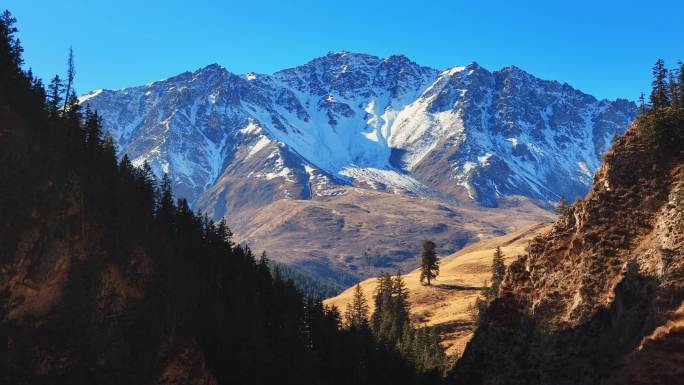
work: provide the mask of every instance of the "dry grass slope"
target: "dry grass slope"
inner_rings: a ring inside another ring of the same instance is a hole
[[[318,277],[333,280],[345,287],[365,278],[374,277],[382,270],[394,273],[398,268],[408,272],[417,266],[416,256],[424,239],[432,239],[438,244],[438,253],[448,254],[480,240],[510,233],[533,224],[554,219],[553,214],[534,205],[529,200],[512,198],[508,206],[491,209],[473,206],[450,204],[436,200],[396,194],[351,188],[343,190],[343,195],[307,200],[279,200],[254,212],[241,213],[231,218],[231,226],[238,241],[247,243],[256,251],[266,250],[272,259],[300,267]]]
[[[543,223],[526,227],[513,233],[480,241],[441,259],[440,266],[440,274],[434,285],[430,287],[421,285],[419,281],[419,269],[403,275],[410,293],[409,299],[412,313],[413,321],[420,325],[439,327],[448,355],[460,356],[471,337],[473,324],[470,308],[479,294],[484,282],[490,279],[492,256],[496,247],[501,246],[507,265],[518,255],[523,254],[529,241],[536,235],[549,229],[551,224]],[[325,305],[335,305],[343,311],[351,299],[353,291],[351,287],[339,295],[325,301]],[[369,303],[374,303],[372,298],[376,287],[376,279],[372,278],[360,283]]]

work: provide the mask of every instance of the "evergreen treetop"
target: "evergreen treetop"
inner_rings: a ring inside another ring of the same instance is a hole
[[[665,66],[663,59],[657,59],[657,60],[652,70],[653,79],[652,84],[652,89],[649,101],[653,108],[660,108],[668,106],[670,103],[670,99],[668,95],[668,86],[667,82],[668,72]]]
[[[364,328],[368,327],[368,317],[369,309],[368,304],[360,284],[357,284],[354,288],[353,297],[351,303],[347,305],[347,310],[345,314],[345,322],[348,328]]]
[[[423,243],[422,247],[421,256],[421,267],[420,282],[424,283],[426,280],[429,287],[431,285],[431,281],[437,277],[439,273],[439,262],[436,255],[436,244],[429,240],[428,240]]]
[[[501,250],[500,246],[497,246],[494,253],[493,257],[491,271],[492,269],[492,277],[491,286],[489,292],[489,297],[492,298],[496,297],[499,291],[501,285],[505,276],[506,271],[506,267],[504,261],[504,255]]]

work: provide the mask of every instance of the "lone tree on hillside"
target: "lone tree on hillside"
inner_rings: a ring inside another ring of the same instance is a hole
[[[506,267],[504,263],[504,254],[502,253],[501,249],[498,245],[493,256],[492,267],[492,278],[491,287],[489,293],[490,298],[494,298],[498,293],[500,287],[503,281],[506,271]]]
[[[421,256],[421,270],[420,279],[421,285],[427,279],[427,286],[431,285],[431,281],[437,277],[439,273],[439,262],[436,255],[435,248],[436,250],[436,244],[433,242],[428,240],[423,243],[422,247]]]
[[[667,107],[670,103],[670,99],[668,93],[668,84],[667,80],[668,72],[665,66],[663,59],[657,59],[657,60],[652,70],[653,79],[652,84],[652,89],[649,100],[653,108],[660,108]]]
[[[367,301],[360,285],[361,284],[357,284],[354,289],[353,297],[351,303],[347,305],[347,309],[345,315],[345,322],[348,327],[362,328],[368,326],[368,317],[369,309]]]

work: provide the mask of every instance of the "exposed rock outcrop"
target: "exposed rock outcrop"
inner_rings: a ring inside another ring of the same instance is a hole
[[[680,372],[684,353],[682,346],[681,306],[684,300],[684,233],[681,202],[684,186],[684,126],[681,112],[665,109],[650,112],[637,120],[624,137],[617,140],[611,151],[607,154],[588,195],[573,206],[548,233],[535,239],[529,247],[528,252],[511,265],[499,295],[484,315],[474,337],[451,375],[457,384],[537,384],[666,383]]]

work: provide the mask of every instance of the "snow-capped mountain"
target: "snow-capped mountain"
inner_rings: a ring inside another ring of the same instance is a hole
[[[337,187],[351,184],[371,188],[453,199],[472,199],[486,206],[494,206],[508,195],[524,195],[543,203],[584,194],[613,135],[622,133],[636,113],[633,102],[598,100],[559,82],[541,80],[513,66],[491,72],[475,63],[442,71],[420,66],[401,55],[385,58],[337,51],[303,65],[274,73],[237,75],[216,64],[143,86],[112,91],[100,90],[81,96],[81,102],[97,110],[119,146],[137,165],[147,161],[157,173],[170,172],[178,194],[217,217],[244,205],[257,205],[280,198],[305,199],[339,193]]]
[[[137,166],[147,161],[156,173],[169,172],[177,195],[186,197],[194,207],[217,219],[226,216],[239,241],[247,242],[257,250],[267,249],[272,258],[297,265],[317,275],[347,285],[383,270],[412,269],[422,239],[435,239],[442,254],[454,251],[469,243],[552,218],[551,214],[528,202],[546,206],[562,197],[570,199],[585,193],[614,134],[622,133],[636,114],[633,102],[599,100],[558,82],[539,79],[513,66],[492,72],[474,63],[441,71],[423,67],[400,55],[383,59],[371,55],[337,52],[270,75],[251,73],[239,76],[216,64],[143,86],[112,91],[99,90],[80,97],[81,102],[100,112],[104,125],[118,143],[120,155],[127,154]]]

